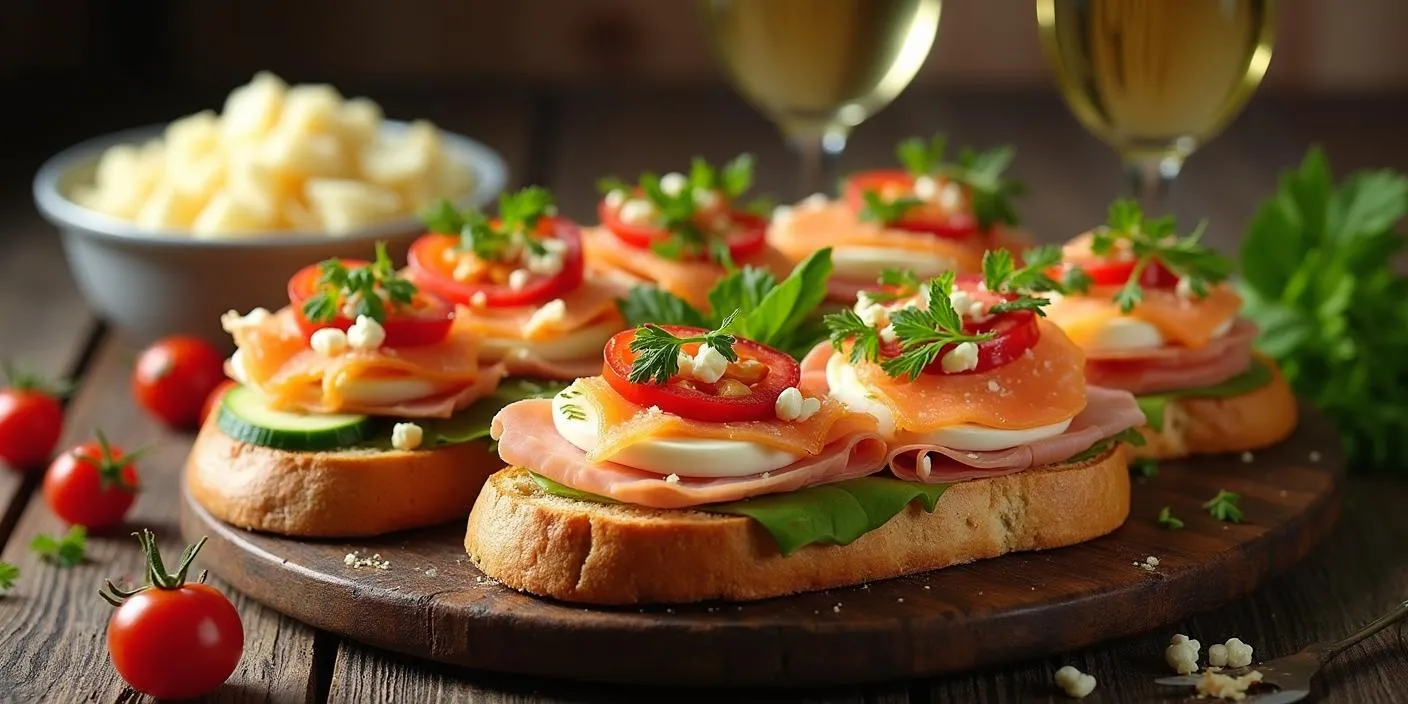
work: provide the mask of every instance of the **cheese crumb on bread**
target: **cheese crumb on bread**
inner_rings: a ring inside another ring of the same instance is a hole
[[[1097,682],[1092,675],[1081,673],[1077,668],[1068,665],[1057,670],[1054,676],[1054,682],[1064,693],[1073,698],[1082,698],[1088,695],[1095,689]]]

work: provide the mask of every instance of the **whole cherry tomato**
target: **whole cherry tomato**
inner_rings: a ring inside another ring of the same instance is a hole
[[[188,699],[211,693],[229,678],[242,656],[244,635],[240,617],[230,600],[214,588],[203,583],[204,573],[193,583],[185,581],[192,561],[205,541],[204,537],[188,551],[175,574],[167,574],[161,562],[154,535],[145,529],[137,535],[148,558],[148,585],[127,591],[108,581],[100,596],[117,607],[108,623],[107,645],[114,668],[133,689],[159,699]]]
[[[159,340],[142,352],[137,361],[132,380],[132,390],[139,403],[158,419],[173,428],[186,429],[197,426],[203,418],[201,411],[211,392],[225,379],[223,356],[210,343],[195,337],[179,335]]]
[[[43,490],[46,501],[55,515],[70,525],[83,525],[94,533],[120,524],[135,500],[139,484],[139,477],[133,460],[136,455],[125,455],[121,449],[111,446],[100,431],[96,441],[87,442],[60,455],[52,462],[44,476]]]
[[[62,394],[55,386],[7,367],[5,371],[9,386],[0,390],[0,460],[17,470],[41,467],[53,452],[60,437],[63,423],[63,413],[59,398]]]

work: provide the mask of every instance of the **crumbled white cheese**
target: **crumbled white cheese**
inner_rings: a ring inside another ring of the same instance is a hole
[[[561,298],[552,300],[538,308],[523,325],[522,330],[525,337],[533,338],[543,331],[559,326],[565,320],[566,312],[566,304]]]
[[[423,429],[419,425],[409,422],[403,422],[394,424],[392,435],[392,445],[395,449],[405,451],[415,450],[421,446],[423,439]]]
[[[879,338],[886,343],[892,343],[897,342],[898,338],[897,333],[893,325],[891,324],[882,328],[879,332]]]
[[[799,389],[795,387],[788,387],[782,391],[775,402],[775,414],[780,420],[787,421],[797,420],[802,413],[803,398]]]
[[[695,379],[707,383],[715,383],[722,377],[726,370],[729,362],[724,356],[711,346],[703,345],[692,360],[692,374]]]
[[[483,291],[476,291],[470,298],[470,305],[477,308],[483,308],[487,307],[487,294]]]
[[[345,353],[349,345],[348,334],[339,328],[322,328],[315,331],[310,337],[310,347],[320,356],[332,358]]]
[[[1002,389],[1001,385],[995,380],[990,379],[987,383],[987,388],[989,392],[996,393],[1000,393]]]
[[[807,397],[802,400],[801,410],[797,418],[798,421],[806,421],[821,409],[821,400],[813,397]]]
[[[529,272],[552,277],[562,271],[565,265],[564,257],[567,245],[560,239],[546,239],[541,242],[543,253],[539,254],[530,250],[525,255],[525,267]]]
[[[680,478],[678,474],[673,473],[666,476],[665,481],[672,484],[677,484],[680,482]]]
[[[1095,678],[1091,675],[1080,672],[1077,668],[1067,665],[1057,670],[1054,676],[1054,682],[1064,693],[1073,698],[1082,698],[1090,694],[1095,688],[1097,683]]]
[[[791,206],[779,205],[774,208],[771,219],[772,226],[783,226],[791,220],[794,214],[794,210]]]
[[[232,334],[238,331],[258,326],[267,321],[271,314],[266,308],[256,307],[247,314],[241,315],[235,310],[230,310],[223,314],[220,319],[223,331]]]
[[[245,366],[243,350],[237,348],[228,361],[229,372],[233,379],[241,384],[249,384],[250,376]]]
[[[915,179],[913,185],[914,196],[922,200],[929,201],[934,199],[937,194],[937,185],[933,178],[926,176],[920,176]]]
[[[955,290],[950,295],[950,302],[957,313],[961,316],[965,316],[979,322],[986,320],[984,303],[964,290]]]
[[[1208,654],[1208,665],[1211,667],[1217,667],[1219,668],[1227,666],[1227,658],[1228,652],[1226,646],[1222,644],[1214,644],[1209,647]]]
[[[806,209],[818,209],[824,207],[830,202],[828,197],[824,194],[819,192],[811,195],[801,201],[799,205]]]
[[[452,277],[457,281],[463,282],[472,279],[478,271],[478,265],[476,261],[468,256],[464,258],[459,259],[452,273]]]
[[[375,320],[364,315],[359,315],[354,323],[347,331],[347,338],[349,346],[353,349],[361,351],[376,350],[384,344],[386,335],[384,327]]]
[[[358,556],[358,552],[354,551],[345,555],[344,560],[345,565],[358,569],[369,567],[381,570],[390,570],[391,563],[387,560],[383,560],[379,554],[374,554],[369,557]]]
[[[1254,460],[1254,454],[1248,451],[1244,451],[1241,455],[1241,461],[1244,463],[1252,463]]]
[[[694,188],[692,194],[693,200],[696,207],[701,210],[711,210],[717,207],[720,202],[720,198],[717,192],[713,190],[700,188]]]
[[[1312,463],[1318,463],[1322,458],[1322,454],[1317,451],[1311,451],[1308,456],[1309,461]]]
[[[630,225],[648,225],[655,216],[655,209],[650,202],[638,199],[629,199],[621,206],[618,212],[619,219],[624,223]]]
[[[675,197],[679,195],[688,185],[688,180],[683,174],[676,172],[670,172],[661,177],[659,182],[660,190],[668,196]]]
[[[604,199],[606,205],[610,208],[615,209],[619,209],[625,201],[625,191],[618,189],[608,192]]]
[[[1160,564],[1160,559],[1154,556],[1146,556],[1145,563],[1153,567],[1158,567]]]
[[[1218,673],[1214,671],[1206,671],[1196,685],[1196,690],[1200,697],[1215,698],[1233,701],[1240,701],[1246,698],[1246,692],[1253,685],[1263,681],[1263,675],[1258,671],[1253,671],[1239,677],[1234,677]]]
[[[515,269],[508,276],[507,282],[510,289],[516,291],[522,290],[527,284],[531,277],[531,273],[525,269]]]
[[[1176,634],[1165,651],[1166,663],[1180,674],[1190,674],[1198,670],[1198,654],[1201,646],[1198,641],[1190,639],[1182,634]]]
[[[932,458],[928,452],[924,452],[919,455],[919,458],[917,464],[918,473],[922,476],[926,476],[930,474],[932,470]]]
[[[1227,653],[1227,666],[1236,668],[1249,666],[1251,664],[1253,655],[1253,647],[1234,637],[1225,642],[1225,646]]]
[[[958,373],[975,369],[978,361],[978,346],[972,342],[961,342],[943,356],[941,362],[942,371],[946,373]]]
[[[855,312],[864,324],[869,327],[876,328],[882,328],[888,324],[888,312],[884,305],[872,303],[862,307],[858,301]]]
[[[949,181],[944,184],[943,188],[939,191],[937,201],[941,208],[947,211],[954,211],[962,205],[963,195],[961,187],[956,183]]]
[[[1190,301],[1196,299],[1196,294],[1191,285],[1191,280],[1186,277],[1181,277],[1178,281],[1175,287],[1175,294],[1178,299],[1184,301]]]

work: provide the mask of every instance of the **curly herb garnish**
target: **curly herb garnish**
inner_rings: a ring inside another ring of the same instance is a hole
[[[308,321],[316,323],[328,322],[337,317],[341,306],[350,307],[345,317],[353,319],[364,315],[382,324],[387,320],[387,302],[393,305],[410,305],[418,289],[414,284],[400,276],[393,266],[384,242],[377,242],[375,260],[366,266],[350,269],[338,258],[326,260],[319,264],[320,275],[315,285],[315,293],[302,303],[302,313]]]
[[[897,146],[897,157],[912,175],[946,180],[963,186],[971,201],[971,208],[981,230],[988,230],[997,224],[1016,225],[1020,222],[1011,200],[1024,191],[1022,184],[1002,176],[1015,158],[1015,151],[1010,145],[983,152],[977,152],[969,148],[961,150],[956,161],[946,161],[947,138],[939,133],[928,142],[918,138],[906,139]],[[871,218],[884,223],[892,223],[902,218],[908,209],[923,202],[915,198],[905,197],[886,203],[877,197],[872,201],[871,195],[863,194],[866,204],[862,217],[869,211]]]
[[[1230,275],[1233,264],[1229,259],[1200,243],[1207,223],[1200,223],[1193,233],[1183,237],[1177,236],[1175,219],[1171,216],[1145,218],[1137,202],[1130,199],[1119,199],[1110,206],[1107,225],[1096,230],[1092,235],[1091,252],[1098,257],[1112,256],[1119,248],[1126,247],[1135,259],[1135,265],[1127,281],[1116,294],[1114,300],[1126,314],[1144,300],[1140,280],[1145,269],[1156,260],[1184,280],[1191,293],[1200,298],[1208,295],[1208,285],[1223,281]]]
[[[753,157],[743,153],[717,170],[704,159],[695,156],[683,188],[668,192],[662,187],[662,177],[650,172],[641,175],[635,187],[614,177],[598,181],[598,189],[604,196],[617,191],[628,197],[642,198],[652,205],[658,219],[656,224],[669,236],[651,244],[652,251],[671,260],[689,257],[704,257],[731,268],[732,263],[727,244],[723,239],[710,233],[699,221],[700,210],[707,210],[695,193],[719,194],[726,203],[737,199],[751,187],[753,178]]]
[[[422,219],[432,233],[458,234],[461,240],[458,246],[459,251],[471,253],[481,260],[495,262],[517,259],[522,248],[541,257],[547,251],[536,233],[539,220],[555,211],[551,192],[533,185],[512,194],[499,195],[497,225],[479,209],[459,211],[447,200],[442,199],[423,215]]]
[[[702,335],[680,338],[653,324],[647,324],[637,329],[629,349],[636,354],[628,379],[631,383],[643,383],[667,384],[678,372],[679,357],[684,345],[697,343],[713,348],[729,362],[738,361],[738,356],[733,348],[737,338],[727,332],[733,324],[738,311],[734,311],[716,328]]]

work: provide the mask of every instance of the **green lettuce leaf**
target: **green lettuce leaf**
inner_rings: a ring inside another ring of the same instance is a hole
[[[1142,446],[1146,444],[1146,440],[1137,428],[1128,428],[1115,435],[1097,442],[1089,448],[1067,459],[1065,463],[1079,463],[1099,456],[1105,453],[1115,444],[1123,442],[1136,446]]]
[[[1254,358],[1248,370],[1233,378],[1213,386],[1176,390],[1136,396],[1136,401],[1145,414],[1148,426],[1161,430],[1164,426],[1164,419],[1167,407],[1170,402],[1179,398],[1192,397],[1206,398],[1210,397],[1219,398],[1243,395],[1269,384],[1274,376],[1272,371],[1262,360]]]
[[[920,500],[926,511],[931,512],[948,485],[907,482],[892,478],[871,476],[808,488],[786,493],[772,494],[741,501],[700,506],[695,510],[747,517],[755,521],[773,537],[782,555],[787,556],[804,546],[812,544],[848,545],[861,536],[884,525],[913,501]],[[531,477],[548,495],[599,503],[619,503],[610,499],[574,489],[534,473]]]
[[[819,339],[799,339],[799,330],[804,330],[804,324],[826,297],[827,283],[833,268],[830,248],[817,251],[796,266],[788,277],[765,293],[756,306],[744,307],[735,330],[741,336],[784,350],[813,346]],[[715,307],[715,316],[722,309],[726,315],[728,310]]]
[[[488,439],[490,435],[490,425],[493,418],[503,407],[517,401],[532,398],[551,398],[569,384],[563,381],[516,377],[504,380],[494,392],[448,418],[418,419],[414,421],[423,428],[424,436],[422,448],[428,449]],[[396,420],[389,420],[379,424],[375,434],[361,444],[365,447],[388,449],[392,447],[391,436]]]
[[[697,327],[712,328],[704,316],[687,302],[671,293],[654,286],[638,285],[631,288],[625,299],[618,299],[618,307],[623,316],[631,326],[639,326],[648,323],[660,325],[683,325]]]

